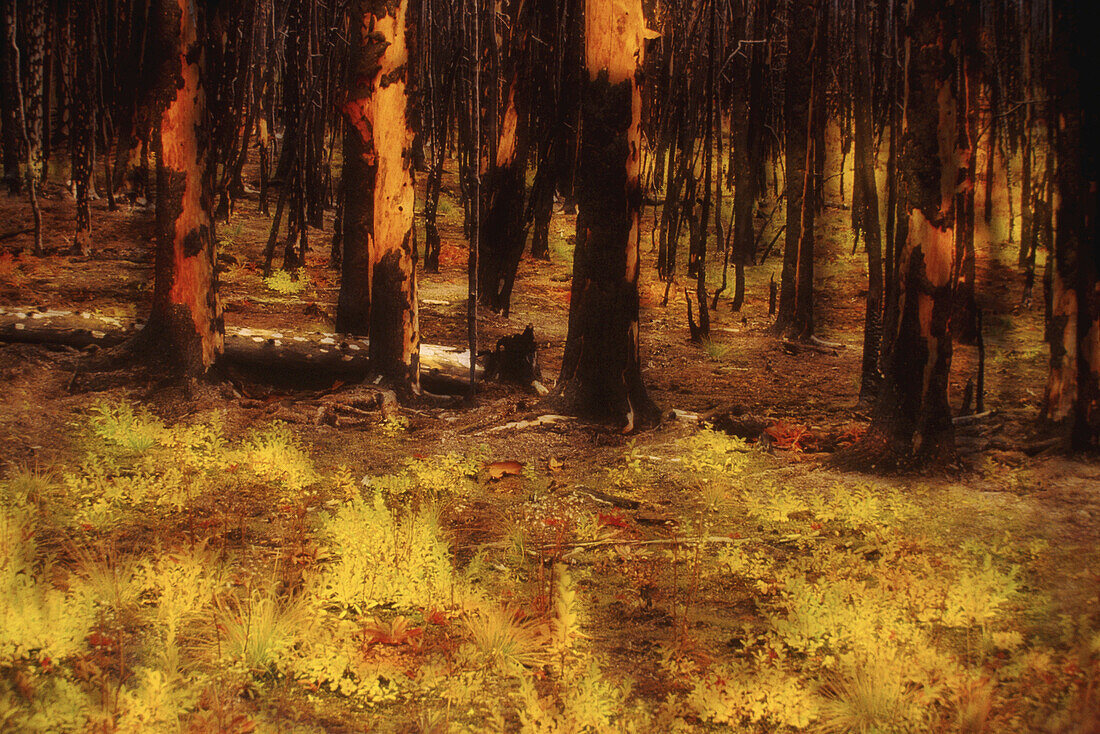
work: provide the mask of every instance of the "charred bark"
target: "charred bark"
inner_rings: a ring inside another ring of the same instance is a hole
[[[1055,68],[1053,88],[1056,104],[1058,158],[1053,277],[1054,292],[1051,349],[1051,371],[1047,394],[1046,417],[1055,420],[1072,418],[1069,443],[1075,451],[1100,448],[1100,235],[1097,218],[1100,213],[1100,145],[1097,141],[1097,116],[1100,110],[1095,72],[1098,54],[1095,43],[1096,24],[1086,2],[1068,2],[1057,8],[1055,23]]]
[[[840,463],[887,471],[951,457],[955,445],[948,395],[948,380],[952,350],[950,323],[953,308],[955,196],[961,166],[955,144],[957,123],[956,30],[950,0],[913,0],[909,19],[907,77],[908,98],[904,154],[900,162],[905,182],[908,217],[907,238],[899,259],[899,317],[886,364],[883,386],[868,431],[857,445],[837,458]]]
[[[22,185],[20,167],[22,144],[22,134],[19,128],[19,120],[16,84],[18,70],[15,60],[15,50],[8,39],[13,36],[17,37],[16,0],[3,0],[0,16],[4,31],[3,39],[0,43],[0,109],[2,132],[0,143],[2,147],[3,180],[12,194],[20,193]]]
[[[789,12],[787,37],[788,53],[784,106],[785,144],[786,225],[784,259],[781,278],[779,304],[775,327],[776,333],[785,333],[795,320],[800,244],[802,240],[803,207],[806,202],[812,206],[812,165],[808,166],[810,117],[810,102],[812,95],[812,52],[815,28],[814,21],[818,0],[791,0]],[[805,198],[805,185],[808,179],[811,184],[811,200]]]
[[[21,56],[17,33],[17,16],[15,0],[11,0],[10,4],[5,9],[5,39],[10,53],[13,70],[16,113],[16,122],[22,138],[22,146],[25,157],[24,181],[26,185],[34,220],[34,253],[39,256],[43,255],[42,218],[38,200],[38,179],[35,166],[35,152],[31,142],[26,113],[26,105],[20,71],[21,65]]]
[[[857,234],[862,233],[868,260],[868,291],[866,300],[860,388],[860,403],[871,403],[881,388],[882,376],[879,367],[880,350],[883,325],[884,287],[885,277],[880,229],[873,139],[870,38],[868,24],[856,21],[854,32],[854,75],[855,92],[853,104],[855,157],[855,187],[860,194],[853,198],[853,213],[858,229]],[[867,15],[868,0],[860,0],[859,6],[863,15]]]
[[[510,299],[526,239],[525,207],[527,158],[529,146],[527,112],[521,109],[526,95],[517,89],[523,84],[518,74],[508,86],[512,90],[503,97],[502,119],[498,122],[499,138],[495,147],[495,161],[483,177],[483,195],[485,199],[485,212],[480,224],[478,270],[479,303],[507,317],[510,307]]]
[[[738,81],[733,90],[731,121],[734,139],[732,147],[734,189],[732,247],[732,258],[735,265],[735,293],[732,310],[739,311],[744,299],[744,267],[755,264],[756,235],[754,221],[754,210],[760,194],[756,172],[763,163],[764,99],[764,64],[765,50],[758,44],[754,44],[743,54],[739,54],[735,69],[739,73]],[[752,24],[745,25],[745,36],[755,39],[763,39],[774,3],[757,3]]]
[[[357,0],[351,7],[351,52],[348,65],[346,98],[343,105],[345,148],[342,275],[336,322],[337,331],[370,336],[370,357],[375,369],[404,393],[419,392],[419,335],[413,218],[414,198],[411,148],[413,135],[407,120],[407,82],[409,58],[407,24],[408,0]]]
[[[21,36],[21,63],[24,116],[28,149],[27,160],[36,182],[41,182],[43,175],[43,150],[44,124],[43,105],[45,81],[46,20],[46,0],[23,0],[23,32]]]
[[[76,229],[72,248],[82,255],[88,255],[93,247],[89,201],[93,170],[92,149],[94,144],[95,112],[93,91],[95,82],[91,60],[96,52],[92,6],[83,2],[76,8],[75,19],[80,29],[77,53],[71,55],[73,82],[70,147],[72,180],[76,193]]]
[[[641,1],[586,0],[586,77],[578,167],[578,215],[568,333],[558,387],[571,410],[621,420],[628,432],[655,419],[658,415],[642,381],[639,339],[639,213],[642,201],[639,176],[641,136],[640,129],[641,89],[637,70],[643,60],[646,31]]]
[[[224,319],[217,295],[214,224],[212,218],[212,184],[207,167],[208,145],[204,75],[204,17],[201,5],[187,0],[154,0],[154,42],[160,54],[154,104],[157,122],[153,145],[157,155],[156,248],[153,305],[149,320],[138,339],[157,358],[163,360],[169,369],[192,377],[206,374],[224,350]]]

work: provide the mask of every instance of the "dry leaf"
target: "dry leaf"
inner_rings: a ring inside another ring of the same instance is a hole
[[[507,476],[518,476],[522,474],[523,470],[523,465],[516,461],[511,460],[499,461],[493,462],[487,465],[490,480],[495,481]]]

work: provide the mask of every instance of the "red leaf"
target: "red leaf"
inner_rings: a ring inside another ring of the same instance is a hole
[[[623,517],[620,513],[612,512],[606,513],[598,513],[598,526],[611,526],[621,528],[628,528],[630,524],[629,520]]]

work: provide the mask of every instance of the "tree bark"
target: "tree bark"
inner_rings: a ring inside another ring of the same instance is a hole
[[[36,182],[41,182],[43,171],[43,105],[45,70],[46,0],[23,0],[25,34],[22,38],[22,62],[24,111],[28,145],[27,158]]]
[[[510,307],[510,298],[525,243],[527,231],[525,218],[526,172],[530,146],[530,70],[527,63],[528,25],[531,21],[530,4],[519,0],[499,0],[496,4],[496,27],[484,22],[482,29],[493,45],[494,62],[487,71],[488,95],[499,95],[481,109],[483,115],[495,115],[496,119],[482,122],[483,135],[496,133],[495,145],[487,147],[489,153],[483,175],[482,192],[484,200],[478,243],[478,285],[479,303],[507,317]],[[499,71],[501,80],[494,78]]]
[[[541,154],[528,208],[532,230],[531,256],[537,259],[547,261],[551,260],[549,241],[549,232],[552,216],[556,178],[556,163],[554,159],[555,153],[552,149],[548,152]]]
[[[17,104],[15,51],[8,40],[11,35],[16,35],[16,0],[3,0],[0,12],[0,20],[4,27],[3,40],[0,44],[0,110],[2,129],[2,148],[3,180],[13,195],[21,191],[22,182],[19,168],[21,158],[22,134],[19,128],[19,118]]]
[[[95,79],[92,60],[97,52],[95,41],[93,8],[90,4],[80,3],[75,10],[75,17],[79,28],[77,53],[70,55],[74,85],[72,92],[71,135],[71,174],[76,193],[76,229],[72,248],[82,255],[89,255],[93,246],[89,198],[93,171],[92,150],[95,125],[94,89]]]
[[[809,105],[806,116],[806,126],[803,132],[805,156],[801,170],[802,177],[798,182],[800,197],[795,286],[793,321],[790,328],[790,335],[801,340],[810,340],[814,334],[815,217],[823,203],[824,113],[825,61],[822,57],[827,36],[826,24],[827,14],[815,1],[814,8],[816,24],[807,62],[809,66]]]
[[[1075,451],[1100,448],[1100,234],[1096,218],[1100,213],[1098,186],[1100,178],[1100,145],[1097,140],[1098,86],[1095,76],[1097,56],[1095,41],[1096,26],[1091,9],[1085,2],[1069,1],[1056,8],[1053,87],[1056,110],[1058,155],[1053,277],[1054,293],[1051,350],[1051,373],[1047,395],[1047,417],[1056,420],[1072,417],[1070,444]]]
[[[854,74],[855,89],[854,106],[855,186],[860,195],[853,198],[853,210],[859,207],[856,219],[867,252],[869,278],[866,302],[859,402],[870,403],[877,397],[882,381],[879,362],[883,324],[884,274],[875,164],[876,158],[873,143],[870,34],[869,22],[860,22],[859,15],[869,18],[868,0],[859,0],[860,13],[856,17],[854,32]]]
[[[785,144],[786,231],[778,313],[775,328],[777,334],[786,332],[795,319],[800,243],[802,239],[802,228],[805,187],[808,169],[812,186],[812,165],[807,167],[807,156],[809,151],[810,103],[812,92],[812,52],[815,28],[814,21],[818,0],[791,0],[788,21],[788,61],[784,102]]]
[[[22,138],[25,165],[24,178],[27,188],[34,221],[34,240],[33,251],[36,256],[43,256],[42,219],[38,198],[38,178],[36,174],[34,151],[30,138],[26,113],[26,104],[21,76],[21,57],[18,41],[16,20],[18,16],[16,1],[12,0],[10,5],[5,8],[5,28],[6,44],[10,51],[13,69],[16,115],[16,122]]]
[[[952,456],[954,437],[947,392],[952,349],[950,326],[955,255],[954,239],[956,187],[961,167],[956,146],[957,113],[955,20],[949,0],[913,0],[908,31],[907,106],[904,152],[900,162],[906,186],[907,236],[899,261],[899,318],[886,366],[883,386],[868,432],[855,447],[838,458],[841,463],[888,471]]]
[[[351,7],[352,46],[347,71],[347,90],[343,110],[345,118],[345,165],[344,174],[343,268],[336,323],[337,331],[370,336],[370,357],[375,369],[393,383],[397,390],[410,395],[419,391],[419,329],[415,264],[414,199],[411,146],[413,135],[406,116],[408,101],[406,87],[409,59],[406,19],[408,0],[356,0]]]
[[[641,0],[587,0],[585,7],[586,74],[577,177],[578,215],[568,333],[559,385],[568,406],[575,411],[619,419],[627,432],[656,418],[657,412],[642,381],[639,339],[639,215],[642,199],[639,177],[641,153],[641,89],[638,71],[644,59],[644,45],[647,34]]]
[[[153,305],[150,318],[139,339],[165,361],[170,369],[188,376],[201,376],[207,373],[224,350],[224,321],[217,295],[214,226],[211,213],[212,183],[207,170],[208,143],[204,78],[204,19],[201,5],[187,0],[154,0],[155,47],[163,55],[156,79],[156,129],[153,146],[157,155],[156,248]]]
[[[975,201],[978,122],[979,55],[978,38],[978,13],[971,3],[964,3],[957,9],[960,38],[960,47],[958,68],[956,73],[959,92],[957,103],[957,156],[960,167],[955,207],[956,272],[955,313],[952,318],[953,332],[961,344],[976,345],[978,340],[978,318],[977,314],[975,228],[976,210]]]
[[[498,138],[495,148],[495,159],[483,177],[482,189],[485,202],[485,213],[480,222],[478,270],[479,303],[507,317],[510,307],[510,298],[526,239],[525,212],[526,172],[529,146],[527,102],[522,73],[516,72],[505,86],[501,99],[501,116],[496,126]]]
[[[732,257],[735,265],[735,295],[732,309],[739,312],[744,298],[744,267],[755,264],[756,235],[754,221],[754,209],[759,196],[757,171],[762,163],[763,152],[762,141],[764,127],[764,65],[765,49],[754,43],[734,60],[738,83],[732,91],[732,123],[735,140],[733,146],[733,172],[734,184]],[[764,38],[773,3],[757,3],[751,25],[746,21],[744,32],[746,38],[760,39]]]

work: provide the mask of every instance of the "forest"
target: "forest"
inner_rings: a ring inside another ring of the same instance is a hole
[[[1100,24],[1089,0],[0,0],[0,732],[417,732],[1100,733]]]

